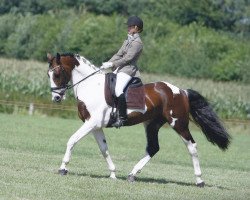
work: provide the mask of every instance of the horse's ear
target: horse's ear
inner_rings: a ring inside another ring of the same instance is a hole
[[[56,60],[59,65],[60,62],[60,58],[61,56],[58,52],[56,55]]]
[[[49,53],[47,53],[47,57],[48,61],[51,61],[53,58],[53,56]]]

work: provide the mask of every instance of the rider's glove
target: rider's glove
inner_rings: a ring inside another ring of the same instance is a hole
[[[107,69],[113,67],[113,63],[111,62],[105,62],[101,64],[103,65],[99,68],[102,69]]]

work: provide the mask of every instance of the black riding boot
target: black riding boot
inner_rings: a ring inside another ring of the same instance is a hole
[[[124,125],[124,124],[127,120],[127,108],[126,101],[124,93],[122,93],[118,98],[118,112],[119,114],[117,120],[114,124],[111,125],[114,127],[119,128]]]

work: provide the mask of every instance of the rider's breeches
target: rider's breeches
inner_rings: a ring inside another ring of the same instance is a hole
[[[117,78],[116,82],[115,91],[116,97],[118,97],[122,94],[124,89],[127,85],[129,81],[130,81],[132,77],[127,74],[123,72],[119,72],[118,74],[117,72]]]

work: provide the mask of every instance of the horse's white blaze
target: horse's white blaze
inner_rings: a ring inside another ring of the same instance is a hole
[[[48,71],[50,82],[51,89],[52,88],[58,87],[57,86],[54,81],[53,78],[53,71],[50,70]],[[60,95],[58,94],[59,93],[62,91],[62,89],[57,89],[59,90],[54,90],[57,92],[59,92],[57,93],[56,93],[52,91],[52,101],[54,101],[55,97]],[[65,99],[65,95],[63,95],[63,99]]]
[[[173,110],[170,110],[170,115],[174,114],[173,113]]]
[[[167,82],[161,81],[164,83],[169,87],[170,87],[174,95],[175,94],[180,94],[180,89],[177,87]]]

